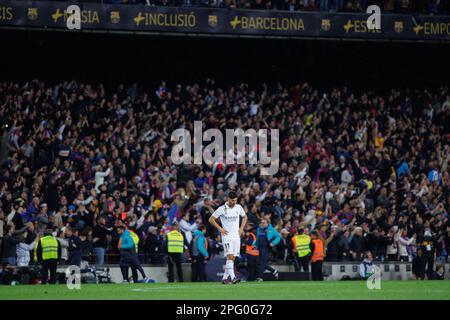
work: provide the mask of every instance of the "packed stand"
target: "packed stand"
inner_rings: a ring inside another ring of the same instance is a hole
[[[450,15],[450,6],[446,0],[98,0],[94,1],[100,3],[125,4],[139,4],[151,6],[204,7],[238,9],[271,10],[300,11],[327,12],[366,12],[367,7],[371,5],[378,5],[384,13],[417,14],[444,15]],[[77,0],[74,2],[93,2],[88,0]]]
[[[299,83],[291,87],[280,85],[251,87],[244,83],[221,87],[209,78],[204,84],[169,85],[162,81],[158,88],[145,89],[133,84],[128,87],[121,84],[109,92],[104,86],[67,81],[52,86],[36,79],[24,84],[0,81],[0,120],[1,124],[0,173],[0,235],[3,266],[28,266],[36,262],[36,243],[46,230],[51,229],[61,245],[61,265],[89,263],[102,267],[106,263],[117,263],[119,237],[116,227],[125,224],[138,235],[140,260],[144,263],[165,264],[164,242],[176,219],[186,242],[185,262],[190,260],[189,250],[193,236],[200,225],[205,225],[209,255],[215,257],[221,250],[220,235],[208,222],[209,217],[224,201],[228,190],[236,190],[251,223],[258,227],[264,217],[281,236],[281,241],[272,250],[273,261],[294,263],[295,255],[291,240],[301,228],[306,233],[316,230],[326,246],[326,261],[361,261],[365,252],[369,250],[377,261],[415,261],[426,252],[428,259],[445,261],[450,247],[450,225],[448,217],[450,206],[450,92],[448,87],[417,90],[391,90],[383,95],[372,92],[355,93],[348,87],[336,87],[326,94],[306,83]],[[183,126],[193,132],[193,120],[203,120],[203,128],[278,128],[280,132],[280,168],[275,176],[260,176],[258,165],[174,165],[171,160],[171,132]]]

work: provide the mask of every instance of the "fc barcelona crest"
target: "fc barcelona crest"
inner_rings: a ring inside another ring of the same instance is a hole
[[[402,21],[395,21],[394,28],[395,32],[398,33],[402,33],[404,29],[404,22]]]
[[[321,27],[323,31],[329,31],[331,27],[331,23],[330,19],[322,19]]]
[[[111,11],[110,17],[111,23],[116,24],[120,22],[120,12],[118,11]]]
[[[214,27],[216,27],[218,23],[218,16],[216,15],[209,15],[208,18],[208,22],[209,26]]]
[[[38,16],[38,9],[36,8],[28,8],[28,18],[31,20],[36,20]]]

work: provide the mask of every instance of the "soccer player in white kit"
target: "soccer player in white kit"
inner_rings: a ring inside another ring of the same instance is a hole
[[[240,252],[241,238],[244,232],[244,228],[247,222],[247,217],[241,205],[237,204],[237,196],[236,192],[232,191],[228,195],[228,199],[226,203],[218,208],[209,219],[209,221],[213,226],[219,230],[222,236],[222,241],[227,259],[226,262],[224,275],[222,281],[223,284],[228,284],[228,278],[230,277],[233,285],[241,281],[234,275],[234,263],[235,257],[239,256]],[[220,219],[222,227],[217,223],[216,219]],[[242,223],[240,226],[240,217],[242,217]]]

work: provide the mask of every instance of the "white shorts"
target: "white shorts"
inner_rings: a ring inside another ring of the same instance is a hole
[[[226,256],[231,254],[235,256],[236,257],[240,255],[240,248],[241,242],[240,238],[223,238],[224,254]]]

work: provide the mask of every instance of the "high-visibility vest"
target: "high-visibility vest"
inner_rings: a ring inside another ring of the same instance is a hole
[[[167,234],[168,248],[168,252],[171,253],[183,253],[184,251],[184,240],[183,235],[179,232],[175,230],[173,231],[172,231]]]
[[[303,257],[306,256],[311,253],[310,245],[311,239],[308,235],[302,234],[301,234],[296,237],[296,249],[299,257]]]
[[[34,262],[38,262],[37,251],[38,245],[40,240],[38,241],[36,241],[35,244],[33,252],[33,260]]]
[[[323,241],[319,239],[312,240],[313,244],[314,242],[314,252],[312,253],[311,262],[322,261],[323,261],[324,257],[324,248]]]
[[[55,237],[51,236],[46,236],[40,239],[42,251],[42,260],[58,259],[58,241]]]
[[[251,245],[246,245],[246,253],[253,256],[259,256],[259,251],[255,245],[256,239],[256,237],[254,233],[250,233],[250,237],[251,236],[253,240]]]
[[[130,230],[129,229],[130,233],[130,234],[135,246],[136,254],[138,251],[138,245],[140,240],[138,236],[134,231]]]
[[[293,238],[292,236],[291,241],[293,245],[292,248],[293,248],[292,250],[293,252],[297,252],[296,245],[296,238],[297,236],[294,237]]]

